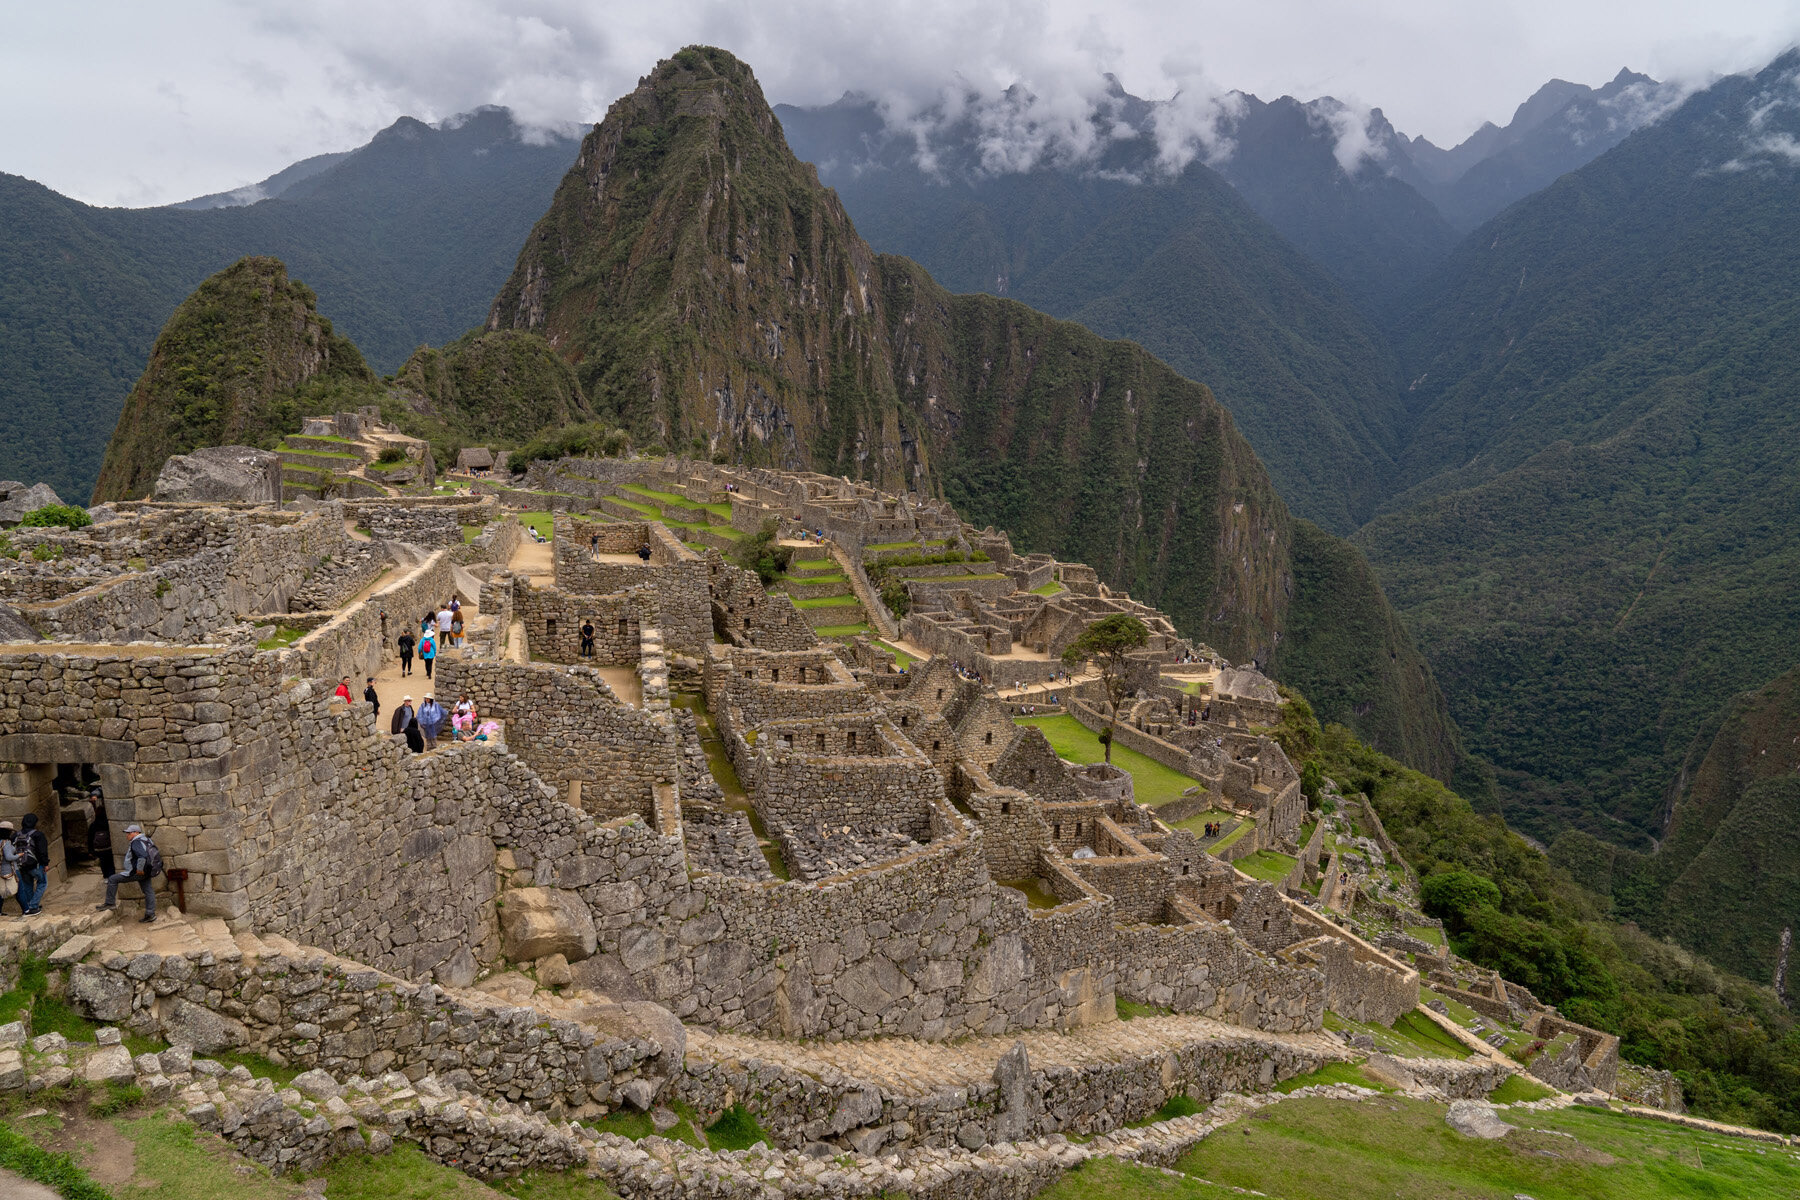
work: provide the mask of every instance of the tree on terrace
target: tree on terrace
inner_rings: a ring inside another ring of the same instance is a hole
[[[1148,629],[1142,621],[1132,616],[1120,613],[1108,616],[1090,626],[1063,651],[1062,660],[1072,669],[1089,662],[1098,670],[1110,704],[1108,725],[1101,736],[1106,761],[1109,765],[1118,709],[1128,694],[1129,654],[1148,645]]]

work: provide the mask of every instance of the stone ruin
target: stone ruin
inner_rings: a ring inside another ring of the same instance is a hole
[[[1167,618],[1097,586],[1074,565],[1012,556],[1002,536],[961,525],[944,504],[886,501],[857,486],[752,470],[728,496],[734,523],[756,529],[779,503],[845,537],[972,539],[1029,583],[1049,571],[1067,598],[951,594],[945,616],[908,625],[944,649],[903,673],[867,641],[822,641],[752,574],[684,543],[660,523],[559,515],[551,548],[538,548],[493,498],[405,496],[283,504],[117,503],[90,529],[21,531],[62,554],[0,562],[0,596],[37,638],[0,644],[0,816],[36,812],[52,837],[55,880],[78,868],[86,786],[100,786],[114,827],[142,822],[179,878],[185,916],[310,968],[398,981],[418,1010],[509,997],[570,1023],[565,1046],[622,1038],[634,1051],[546,1060],[542,1091],[465,1070],[454,1085],[509,1103],[591,1117],[628,1102],[643,1108],[715,1078],[708,1060],[665,1053],[683,1028],[769,1044],[895,1038],[931,1043],[1106,1027],[1125,1001],[1255,1034],[1280,1073],[1311,1068],[1272,1049],[1320,1029],[1325,1008],[1386,1022],[1417,1005],[1418,973],[1320,917],[1282,888],[1250,881],[1136,798],[1125,771],[1064,762],[993,688],[1012,641],[1052,651],[1108,611],[1143,612],[1155,633],[1146,669],[1218,669],[1216,656],[1177,637]],[[261,1003],[248,959],[230,987],[122,992],[71,956],[109,1020],[152,1035],[190,1018],[159,998],[178,993],[220,1020],[225,1042],[374,1081],[407,1057],[382,1026],[320,1041],[306,1011]],[[454,594],[470,614],[464,641],[435,664],[439,695],[471,697],[494,733],[410,755],[366,705],[333,696],[334,681],[392,671],[398,629]],[[1306,813],[1294,770],[1276,745],[1233,724],[1194,721],[1177,691],[1140,715],[1201,782],[1204,802],[1254,811],[1268,838],[1290,838]],[[997,1134],[968,1110],[947,1124],[886,1120],[880,1103],[849,1122],[790,1123],[793,1138],[845,1147],[978,1145]],[[1168,1069],[1153,1094],[1216,1094],[1218,1081],[1199,1066]],[[1031,1131],[1083,1128],[1032,1101]],[[758,1106],[772,1126],[786,1120],[764,1095],[708,1096]]]

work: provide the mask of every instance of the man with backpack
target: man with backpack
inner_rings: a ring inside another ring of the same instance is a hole
[[[38,828],[39,819],[36,813],[28,813],[22,818],[20,831],[13,840],[18,856],[19,897],[24,915],[38,915],[47,887],[47,866],[49,859],[49,848],[47,836]]]
[[[397,640],[402,676],[406,676],[412,674],[412,665],[416,640],[409,631],[403,631]]]
[[[122,883],[135,881],[141,886],[145,900],[145,913],[142,923],[154,922],[156,915],[156,903],[154,893],[154,878],[163,873],[164,865],[160,851],[136,823],[125,828],[130,839],[122,872],[107,877],[105,899],[96,909],[102,911],[116,907],[118,886]]]

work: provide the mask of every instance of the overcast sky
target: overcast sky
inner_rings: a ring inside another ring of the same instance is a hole
[[[1453,145],[1486,119],[1504,124],[1517,104],[1551,76],[1598,86],[1625,65],[1664,78],[1696,78],[1757,67],[1800,38],[1800,0],[941,0],[835,3],[822,0],[307,0],[299,5],[212,0],[65,0],[57,4],[6,4],[0,48],[0,94],[12,116],[0,129],[0,171],[27,176],[92,204],[160,204],[255,182],[303,156],[354,147],[402,114],[434,121],[485,103],[508,104],[530,123],[592,122],[660,58],[693,41],[724,46],[752,64],[771,102],[825,103],[851,88],[874,94],[897,110],[924,106],[950,86],[989,94],[1023,81],[1054,110],[1077,115],[1109,70],[1137,95],[1195,97],[1229,88],[1308,99],[1324,94],[1383,110],[1401,131]]]

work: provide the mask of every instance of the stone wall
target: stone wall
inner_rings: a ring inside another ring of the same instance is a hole
[[[494,518],[496,506],[492,500],[472,502],[461,499],[414,499],[405,503],[386,503],[375,501],[353,501],[345,504],[346,511],[359,523],[368,527],[371,537],[379,540],[404,542],[424,548],[460,548],[465,542],[464,525],[484,526]]]
[[[435,610],[456,591],[450,552],[438,550],[412,570],[394,574],[362,603],[351,607],[282,652],[282,662],[289,673],[309,678],[335,680],[348,676],[356,680],[378,674],[383,663],[399,654],[395,642],[402,630],[416,631],[419,614]]]
[[[502,720],[510,749],[560,796],[572,799],[577,781],[581,809],[607,818],[635,813],[648,819],[654,816],[655,788],[678,783],[681,745],[666,697],[639,707],[624,704],[600,675],[589,667],[447,660],[439,669],[439,688],[445,696],[469,695],[482,717]]]
[[[513,587],[512,605],[514,614],[522,623],[532,658],[550,663],[635,666],[639,662],[641,631],[645,625],[655,625],[645,612],[653,606],[641,589],[610,595],[575,594],[555,587],[534,586],[519,576]],[[584,658],[579,651],[582,623],[591,623],[595,631],[594,656]]]
[[[654,606],[654,619],[672,650],[698,657],[712,641],[712,615],[708,561],[692,552],[659,523],[596,525],[558,516],[554,541],[556,586],[567,592],[606,595],[641,587]],[[589,552],[589,537],[602,536],[601,553],[632,553],[646,541],[652,551],[650,562],[596,560]]]

